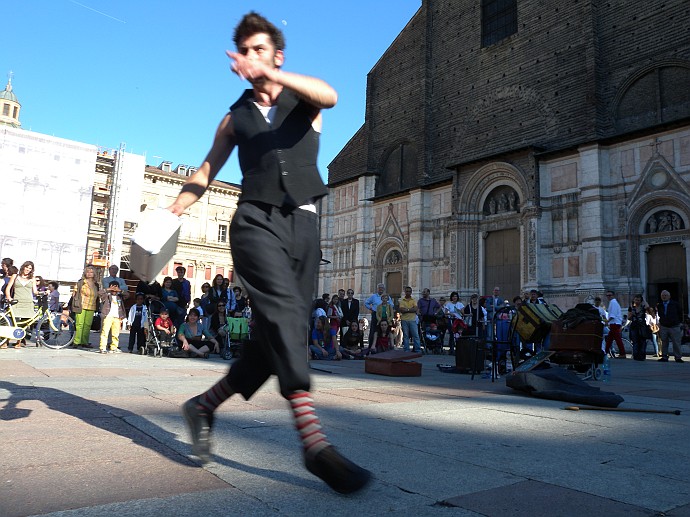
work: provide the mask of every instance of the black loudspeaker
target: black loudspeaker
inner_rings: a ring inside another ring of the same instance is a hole
[[[457,339],[455,348],[456,364],[456,370],[465,372],[472,373],[472,360],[474,356],[474,374],[481,373],[484,368],[484,351],[482,342],[479,338],[472,337],[464,338]]]

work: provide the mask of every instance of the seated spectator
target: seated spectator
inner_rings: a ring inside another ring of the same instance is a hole
[[[334,341],[331,339],[326,317],[321,317],[315,322],[315,327],[312,331],[311,336],[310,352],[313,359],[338,360],[342,359],[342,354],[336,347]]]
[[[204,359],[209,357],[210,349],[206,342],[213,344],[213,353],[219,354],[220,350],[218,341],[211,334],[200,322],[200,315],[198,309],[192,308],[187,316],[186,320],[180,327],[178,331],[177,337],[182,347],[182,349]]]
[[[172,339],[175,335],[176,329],[172,321],[169,316],[169,313],[167,309],[162,309],[158,317],[154,323],[155,330],[162,346],[170,346]]]
[[[209,315],[214,311],[208,309],[211,306],[212,302],[210,295],[210,291],[211,287],[210,283],[204,282],[201,287],[202,294],[200,298],[200,305],[203,310],[204,314]]]
[[[365,355],[364,350],[364,333],[360,330],[358,322],[352,321],[348,329],[344,334],[339,349],[344,358],[350,358],[363,359]]]
[[[378,323],[373,336],[373,339],[368,348],[367,353],[379,353],[395,349],[393,341],[394,337],[389,326],[387,319],[381,319]]]

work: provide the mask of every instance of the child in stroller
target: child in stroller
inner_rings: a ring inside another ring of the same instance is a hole
[[[149,329],[147,343],[148,352],[152,357],[167,355],[173,343],[175,337],[176,329],[169,314],[168,309],[162,306],[154,307],[153,302],[148,312],[149,316]],[[154,313],[155,309],[159,313]]]
[[[437,323],[432,323],[429,324],[424,332],[424,337],[425,347],[427,351],[436,354],[442,353],[443,347],[442,334],[438,327]]]

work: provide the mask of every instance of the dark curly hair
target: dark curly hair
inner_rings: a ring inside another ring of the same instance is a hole
[[[273,24],[256,12],[252,11],[244,16],[235,29],[233,40],[238,49],[241,41],[255,34],[260,33],[268,34],[271,39],[276,50],[284,50],[285,46],[285,39],[283,33]]]

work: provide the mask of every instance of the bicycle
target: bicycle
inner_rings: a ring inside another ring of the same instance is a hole
[[[7,302],[5,299],[0,315],[0,347],[5,347],[10,339],[19,341],[25,339],[29,329],[34,326],[34,335],[37,345],[53,349],[62,349],[72,344],[76,331],[75,321],[63,312],[52,312],[40,305],[32,318],[18,321],[13,312],[12,307],[18,301]]]

